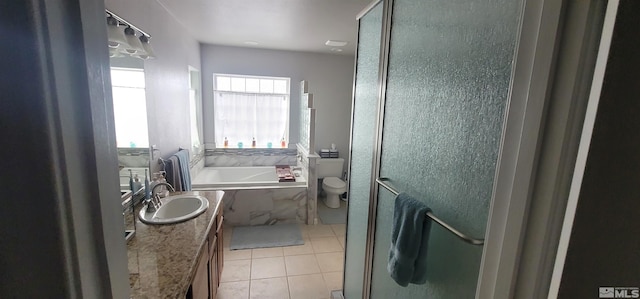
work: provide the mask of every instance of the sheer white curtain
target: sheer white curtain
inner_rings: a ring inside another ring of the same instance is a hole
[[[257,143],[257,147],[266,147],[270,141],[274,148],[279,147],[281,138],[286,137],[287,122],[288,120],[288,97],[284,95],[239,93],[215,91],[214,94],[215,131],[216,143],[218,147],[222,146],[226,137],[229,143],[229,147],[237,147],[239,142],[243,142],[243,148],[250,148],[254,137]]]

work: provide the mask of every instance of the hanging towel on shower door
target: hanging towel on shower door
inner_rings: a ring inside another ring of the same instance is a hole
[[[392,226],[392,231],[391,246],[389,252],[389,259],[387,268],[390,275],[400,286],[406,287],[408,283],[423,284],[426,282],[427,256],[427,250],[431,220],[426,215],[427,212],[431,211],[427,206],[411,197],[405,193],[400,193],[395,200],[394,214]]]

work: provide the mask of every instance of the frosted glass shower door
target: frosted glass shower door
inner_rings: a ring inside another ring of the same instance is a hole
[[[378,101],[378,85],[380,49],[382,26],[383,3],[379,3],[359,19],[358,53],[356,67],[355,90],[353,110],[353,119],[351,143],[351,161],[350,168],[348,212],[344,282],[344,292],[345,298],[362,298],[365,262],[366,243],[371,182],[371,175],[375,137],[375,129]]]
[[[468,235],[478,238],[484,238],[492,190],[511,75],[511,68],[519,25],[520,1],[502,0],[479,0],[461,1],[439,0],[393,0],[389,54],[380,163],[380,177],[388,178],[393,186],[428,205],[436,216]],[[380,186],[378,194],[371,290],[371,298],[474,298],[478,277],[483,247],[467,244],[435,223],[431,227],[427,257],[427,284],[401,287],[392,280],[387,271],[387,265],[395,196]]]

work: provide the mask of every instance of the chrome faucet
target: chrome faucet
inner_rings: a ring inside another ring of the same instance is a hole
[[[175,190],[173,186],[168,183],[164,182],[159,182],[153,187],[151,191],[151,195],[154,196],[155,191],[157,187],[162,186],[167,186],[170,192],[175,192]]]
[[[164,182],[160,182],[155,185],[154,186],[151,191],[151,198],[146,202],[147,204],[147,209],[146,211],[150,213],[157,211],[158,208],[162,205],[159,194],[155,192],[157,187],[162,186],[166,186],[169,190],[171,192],[175,192],[175,190],[173,186],[168,183]]]

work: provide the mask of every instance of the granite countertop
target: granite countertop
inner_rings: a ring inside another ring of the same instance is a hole
[[[127,245],[129,274],[131,290],[131,298],[184,298],[189,288],[191,280],[196,270],[196,260],[199,255],[205,241],[220,207],[224,191],[190,191],[188,192],[175,192],[170,195],[187,194],[205,196],[209,201],[209,207],[204,213],[193,219],[172,225],[147,225],[137,220],[135,236],[129,241]]]

